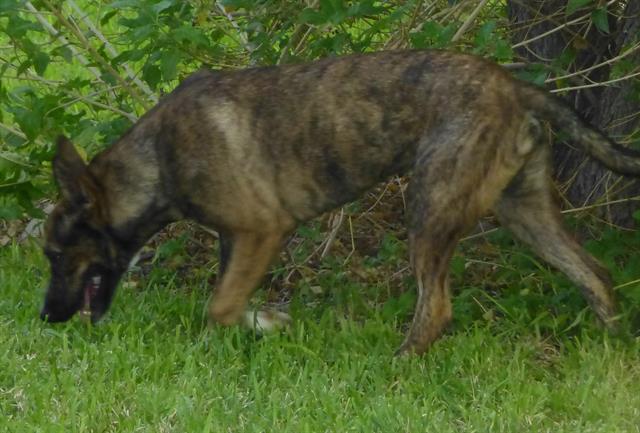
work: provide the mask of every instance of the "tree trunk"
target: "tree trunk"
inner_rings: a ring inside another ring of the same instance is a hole
[[[557,59],[572,54],[576,57],[567,68],[568,72],[579,71],[617,56],[632,45],[640,33],[640,0],[619,1],[620,17],[609,14],[610,34],[602,33],[597,29],[588,15],[595,7],[588,10],[583,9],[569,16],[565,13],[567,0],[509,0],[508,4],[514,44],[532,38],[563,25],[567,25],[562,29],[517,48],[515,53],[531,62],[553,64]],[[554,162],[559,182],[567,200],[575,207],[638,196],[640,192],[640,182],[614,175],[597,162],[586,157],[583,152],[565,144],[555,143],[554,148]],[[640,127],[638,80],[630,79],[608,86],[599,86],[566,93],[566,97],[584,118],[618,141],[623,140]],[[629,226],[633,223],[632,213],[637,207],[637,202],[626,202],[601,207],[602,215],[613,223]],[[569,79],[570,86],[606,81],[610,78],[611,68],[609,64]],[[624,59],[640,65],[640,50]],[[574,24],[565,23],[586,14],[587,18]]]

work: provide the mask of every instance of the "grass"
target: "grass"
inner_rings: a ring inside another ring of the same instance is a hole
[[[36,245],[9,246],[0,251],[0,355],[0,431],[7,432],[435,432],[640,432],[640,339],[628,333],[613,338],[600,329],[571,284],[499,234],[492,239],[500,246],[487,252],[485,242],[472,243],[454,262],[452,272],[457,291],[454,328],[423,357],[394,358],[393,353],[400,343],[411,313],[412,294],[390,297],[386,281],[363,283],[335,264],[311,282],[302,282],[289,307],[296,320],[290,332],[258,338],[238,328],[207,329],[204,316],[209,289],[206,278],[186,279],[160,265],[136,287],[121,287],[107,319],[93,328],[77,320],[58,326],[42,324],[37,317],[47,277],[47,265]],[[640,272],[628,248],[610,259],[615,278],[629,280]],[[632,285],[625,288],[624,317],[628,323],[640,307],[640,289]],[[401,254],[403,243],[386,240],[380,254]],[[591,250],[605,250],[610,238],[593,243]],[[367,267],[383,266],[374,258]],[[307,288],[321,285],[322,293]]]

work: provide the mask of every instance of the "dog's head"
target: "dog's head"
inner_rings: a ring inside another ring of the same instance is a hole
[[[101,187],[71,143],[62,136],[57,142],[57,153],[53,161],[53,172],[61,193],[61,199],[50,215],[45,227],[46,237],[44,251],[49,260],[51,269],[51,277],[41,315],[41,319],[53,322],[66,321],[82,308],[82,315],[89,316],[94,323],[105,313],[111,301],[118,281],[124,269],[119,263],[117,243],[109,231],[102,195]]]

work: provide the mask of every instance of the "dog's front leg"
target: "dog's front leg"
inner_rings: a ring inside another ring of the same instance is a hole
[[[233,245],[232,237],[228,234],[219,233],[219,256],[218,277],[218,281],[220,281],[226,270],[229,262]]]
[[[272,233],[266,234],[262,233],[244,232],[245,233],[234,233],[228,261],[226,268],[215,290],[214,295],[209,307],[209,317],[211,321],[224,325],[231,325],[239,323],[245,318],[245,312],[249,298],[263,277],[269,266],[280,249],[284,235],[279,233]]]

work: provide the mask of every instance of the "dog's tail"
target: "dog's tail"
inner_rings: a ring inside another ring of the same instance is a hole
[[[567,133],[575,144],[582,147],[586,152],[612,170],[621,174],[640,176],[640,151],[624,147],[610,139],[603,133],[583,120],[576,111],[561,99],[552,95],[544,90],[529,84],[523,84],[520,88],[520,98],[524,106],[533,112],[537,118],[547,121],[557,130]]]

